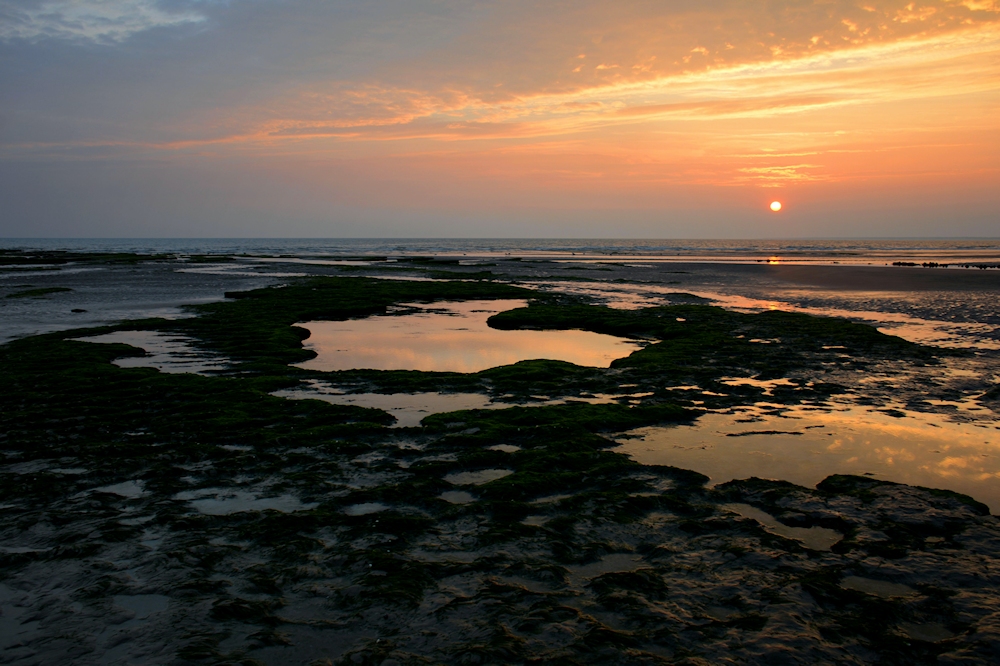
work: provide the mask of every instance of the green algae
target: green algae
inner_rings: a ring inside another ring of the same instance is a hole
[[[0,501],[31,507],[14,511],[9,533],[26,534],[38,524],[56,526],[59,547],[41,554],[11,553],[0,557],[3,575],[13,576],[33,562],[87,562],[98,571],[111,552],[139,541],[148,527],[166,534],[158,555],[146,558],[175,603],[220,633],[198,628],[179,638],[175,656],[194,662],[256,663],[254,656],[229,645],[242,632],[253,631],[245,649],[294,644],[294,635],[283,613],[307,590],[324,601],[331,624],[365,637],[369,623],[394,640],[357,638],[339,655],[377,663],[414,649],[423,661],[435,654],[399,630],[407,613],[440,618],[446,657],[529,663],[661,663],[661,654],[684,655],[731,632],[745,640],[765,626],[781,579],[810,593],[827,613],[818,631],[846,651],[858,640],[887,663],[921,663],[942,650],[905,644],[895,628],[899,622],[957,621],[946,592],[919,609],[855,596],[837,586],[846,565],[822,565],[803,549],[716,510],[723,501],[753,502],[780,517],[783,503],[800,496],[873,498],[877,488],[866,479],[830,477],[815,491],[777,482],[751,479],[706,490],[706,476],[670,467],[645,467],[609,450],[615,443],[603,435],[646,425],[690,421],[698,415],[658,390],[664,381],[692,376],[707,384],[730,375],[776,375],[815,364],[826,343],[844,346],[859,363],[871,357],[931,359],[927,350],[859,325],[794,316],[740,314],[696,304],[623,312],[491,282],[409,283],[352,278],[319,278],[233,295],[232,301],[197,307],[191,320],[134,322],[94,330],[181,330],[234,360],[230,374],[208,377],[119,368],[111,360],[143,353],[133,347],[73,341],[80,331],[25,338],[0,347],[0,378],[9,389],[0,396],[0,447],[10,459],[88,468],[84,476],[58,476],[45,470],[4,476]],[[606,371],[551,361],[530,361],[475,373],[364,372],[314,373],[287,366],[306,355],[297,321],[383,314],[395,303],[461,299],[536,298],[531,306],[495,317],[500,327],[578,328],[650,340],[650,345]],[[636,402],[526,406],[431,415],[417,428],[390,432],[391,416],[379,410],[276,398],[268,393],[310,377],[386,391],[452,387],[523,396],[612,392],[623,382],[651,395]],[[675,555],[704,541],[737,563],[764,549],[780,554],[783,569],[761,589],[750,582],[773,574],[758,567],[746,580],[751,601],[726,619],[688,625],[669,619],[695,577]],[[292,513],[257,511],[221,516],[197,515],[175,494],[215,486],[272,494],[290,492],[316,507]],[[438,499],[450,473],[506,468],[514,473],[476,487],[476,501],[457,506]],[[636,570],[602,573],[575,587],[567,568],[635,551]],[[103,571],[78,589],[89,604],[130,590],[127,580]],[[428,598],[462,577],[479,579],[478,591],[449,601],[427,614]],[[414,550],[443,543],[476,556],[469,562],[428,563],[417,558]],[[144,481],[148,497],[129,500],[93,489],[130,480]],[[932,528],[877,525],[912,551]],[[543,649],[531,636],[550,641],[553,627],[572,627],[573,643]],[[381,502],[389,509],[360,517],[345,514],[346,506]],[[856,525],[805,515],[803,524],[843,528],[850,540]],[[983,512],[958,498],[920,491],[926,502],[953,502]],[[531,589],[500,577],[517,575],[551,588],[547,592]],[[483,618],[490,630],[466,633],[468,613]],[[581,597],[613,614],[600,619],[579,607]],[[118,519],[147,514],[150,522],[126,527]],[[874,550],[854,541],[836,556]],[[967,524],[952,520],[941,533],[951,538]],[[521,524],[527,515],[548,517],[542,526]],[[781,338],[781,345],[757,345],[748,339]],[[547,504],[534,503],[557,492],[570,497]],[[666,516],[660,528],[645,527],[652,515]],[[498,444],[520,447],[511,453],[489,449]],[[752,400],[759,394],[749,390],[733,400]]]
[[[341,320],[386,313],[388,306],[403,302],[431,302],[439,300],[457,300],[523,298],[534,296],[534,292],[508,285],[465,282],[432,283],[342,277],[338,278],[313,278],[283,287],[272,287],[246,292],[227,292],[228,302],[206,304],[192,307],[199,317],[175,322],[173,327],[202,340],[212,348],[239,362],[254,364],[257,368],[275,371],[274,365],[283,366],[313,358],[315,353],[302,349],[301,344],[307,334],[306,330],[293,326],[297,322],[316,320]]]

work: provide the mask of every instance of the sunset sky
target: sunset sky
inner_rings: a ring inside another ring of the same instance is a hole
[[[742,237],[899,237],[1000,236],[1000,3],[993,0],[693,0],[633,1],[273,0],[0,0],[0,236],[205,236]],[[767,207],[775,199],[785,204],[776,214]]]

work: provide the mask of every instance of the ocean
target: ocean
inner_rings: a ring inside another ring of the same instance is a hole
[[[434,238],[428,239],[231,238],[105,239],[20,238],[0,240],[0,248],[13,249],[62,250],[88,252],[123,252],[185,254],[242,254],[266,256],[328,257],[426,255],[451,256],[504,256],[576,258],[640,257],[650,260],[739,263],[769,261],[798,264],[845,264],[874,265],[901,262],[948,264],[952,266],[980,264],[1000,268],[1000,239],[821,240],[603,239],[477,239]]]

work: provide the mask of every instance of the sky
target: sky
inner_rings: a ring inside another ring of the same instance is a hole
[[[0,237],[569,237],[712,238],[1000,237],[1000,1],[996,0],[575,0],[0,0]]]

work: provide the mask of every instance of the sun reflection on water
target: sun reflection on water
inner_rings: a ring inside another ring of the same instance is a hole
[[[709,476],[713,484],[752,476],[780,479],[810,487],[832,474],[868,475],[884,480],[935,488],[944,488],[969,495],[1000,512],[1000,426],[994,421],[952,423],[939,415],[903,411],[903,406],[894,406],[893,412],[906,414],[901,418],[877,409],[853,405],[824,409],[763,404],[722,413],[705,413],[691,426],[649,427],[622,433],[617,450],[644,464],[670,465],[696,470]],[[765,413],[778,408],[781,414]]]
[[[316,352],[318,357],[297,365],[304,369],[326,371],[358,369],[409,370],[470,373],[531,359],[554,359],[591,367],[609,367],[613,360],[624,357],[641,348],[639,343],[613,336],[578,330],[552,331],[491,329],[487,325],[487,319],[497,313],[526,305],[526,301],[516,300],[441,302],[425,306],[430,311],[394,316],[378,316],[346,321],[315,321],[297,324],[311,332],[304,346]]]

